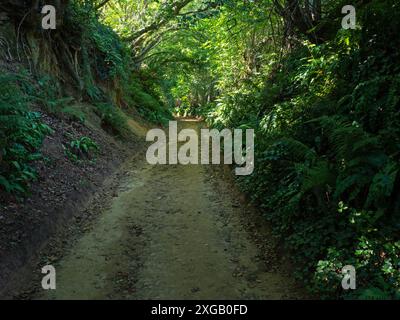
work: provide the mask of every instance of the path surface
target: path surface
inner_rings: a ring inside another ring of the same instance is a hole
[[[57,271],[57,290],[43,292],[36,297],[40,299],[245,299],[264,299],[301,298],[285,267],[269,265],[264,246],[257,245],[252,233],[244,228],[247,206],[239,201],[237,194],[231,190],[232,185],[208,166],[180,165],[151,166],[144,161],[140,163],[135,162],[122,181],[109,209],[103,211],[88,231],[82,235],[55,266]],[[181,126],[192,127],[198,124],[184,121]],[[264,241],[268,243],[270,235],[263,235]]]

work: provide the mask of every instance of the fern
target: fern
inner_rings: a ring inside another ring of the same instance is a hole
[[[394,189],[395,182],[398,175],[399,168],[398,164],[393,162],[389,162],[386,166],[373,177],[372,182],[369,188],[368,196],[365,205],[366,207],[370,207],[373,204],[378,208],[384,204],[386,199],[390,197]]]
[[[332,188],[335,184],[336,175],[334,171],[330,167],[328,162],[324,160],[318,160],[312,167],[305,170],[302,187],[302,192],[305,193],[311,190],[318,188],[323,188],[324,190]]]
[[[0,77],[0,155],[1,159],[0,166],[0,185],[8,192],[14,192],[18,194],[27,192],[30,181],[36,178],[35,170],[30,166],[30,162],[38,158],[36,152],[40,146],[45,135],[51,132],[49,127],[40,122],[40,113],[30,111],[29,108],[32,98],[26,91],[31,91],[30,84],[23,77],[10,74],[2,74]]]

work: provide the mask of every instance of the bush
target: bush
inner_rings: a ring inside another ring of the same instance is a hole
[[[172,118],[170,111],[166,108],[163,105],[156,97],[155,99],[156,94],[147,92],[146,91],[138,79],[133,78],[126,82],[124,90],[125,94],[125,99],[129,106],[136,108],[140,115],[144,118],[154,123],[165,124]]]
[[[23,194],[28,192],[29,186],[29,182],[36,178],[36,173],[34,169],[31,165],[31,162],[40,158],[39,150],[45,135],[50,133],[51,129],[40,121],[40,113],[30,111],[29,108],[32,98],[26,94],[27,89],[33,90],[30,83],[25,78],[3,73],[0,77],[0,182],[0,186],[10,193]]]
[[[246,94],[244,89],[223,93],[216,110],[211,115],[211,122],[217,125],[236,127],[249,123],[256,128],[256,158],[255,171],[252,176],[240,178],[241,186],[251,194],[254,201],[264,210],[266,218],[272,223],[274,232],[284,243],[292,254],[297,276],[305,282],[310,290],[324,298],[400,298],[400,135],[400,125],[399,56],[398,51],[390,51],[391,59],[371,47],[371,39],[376,39],[376,45],[388,49],[389,35],[382,34],[374,17],[362,31],[346,32],[340,31],[335,38],[320,45],[311,45],[300,47],[288,54],[266,83],[263,90]],[[353,265],[357,272],[357,291],[346,292],[341,289],[341,268],[345,265]],[[390,10],[391,4],[374,3],[370,5],[380,14]],[[398,19],[393,19],[393,28],[397,30]],[[255,111],[249,112],[248,106],[252,104]]]
[[[84,159],[89,159],[93,160],[93,156],[95,156],[99,150],[99,145],[90,138],[85,136],[78,139],[74,139],[67,144],[63,146],[66,154],[69,159],[75,162],[78,162]]]
[[[129,133],[129,129],[127,123],[127,119],[123,112],[111,104],[109,103],[96,103],[95,113],[100,116],[101,120],[101,124],[104,130],[108,131],[110,133],[120,137],[127,137]]]

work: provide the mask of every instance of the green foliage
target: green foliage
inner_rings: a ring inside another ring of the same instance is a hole
[[[80,61],[82,77],[81,85],[86,99],[98,106],[97,110],[102,118],[103,126],[113,133],[119,135],[126,135],[126,127],[124,117],[120,110],[111,110],[110,96],[115,95],[114,103],[128,108],[135,108],[145,118],[156,123],[165,123],[171,116],[159,98],[159,94],[151,89],[154,85],[151,80],[140,79],[140,71],[133,69],[132,49],[125,43],[109,25],[105,25],[100,19],[99,13],[95,8],[95,3],[76,0],[71,2],[67,9],[65,25],[68,38],[72,39],[82,48]],[[104,83],[112,87],[110,91],[104,89]],[[64,110],[72,111],[64,106]],[[122,3],[116,3],[117,7]],[[117,125],[123,125],[119,129]],[[76,118],[76,114],[71,115]]]
[[[164,107],[156,91],[141,83],[142,80],[130,75],[135,72],[132,67],[132,57],[130,49],[110,27],[100,22],[98,13],[93,2],[77,0],[68,2],[63,20],[63,25],[57,33],[57,45],[52,43],[54,52],[59,59],[61,71],[65,73],[62,77],[69,85],[73,84],[74,88],[68,88],[68,92],[77,90],[81,97],[95,104],[95,111],[101,119],[101,126],[110,133],[120,137],[128,137],[130,131],[127,125],[127,119],[120,106],[136,107],[142,115],[154,122],[163,123],[172,116]],[[35,81],[32,75],[22,71],[18,77],[2,73],[0,80],[0,122],[1,134],[0,155],[1,159],[0,176],[0,185],[9,192],[27,192],[30,182],[37,176],[30,163],[39,157],[38,151],[44,136],[51,131],[40,120],[40,113],[30,111],[29,106],[34,105],[47,113],[71,121],[85,122],[85,114],[80,108],[73,104],[74,98],[63,96],[63,90],[58,79],[50,75],[39,75]],[[79,145],[69,145],[66,152],[72,157],[80,157]],[[84,149],[90,145],[89,141],[80,141]],[[126,93],[126,97],[119,98]]]
[[[32,93],[33,89],[32,84],[24,78],[9,74],[2,74],[0,77],[0,180],[0,186],[8,192],[20,195],[28,192],[30,181],[35,180],[37,176],[31,162],[40,158],[39,150],[44,136],[50,133],[51,129],[40,121],[40,114],[37,112],[30,111],[29,106],[32,99],[26,92]]]
[[[257,173],[244,182],[245,188],[256,191],[254,198],[266,210],[266,214],[281,237],[285,237],[287,247],[293,250],[298,267],[298,275],[309,280],[309,286],[322,297],[345,296],[362,298],[395,297],[400,287],[398,262],[399,254],[396,244],[399,226],[395,221],[398,217],[399,202],[395,186],[398,182],[398,153],[393,153],[393,144],[383,143],[388,125],[393,128],[392,134],[398,130],[392,123],[397,117],[393,103],[397,103],[395,98],[376,99],[378,95],[388,97],[393,88],[390,84],[397,76],[386,79],[385,94],[380,83],[375,81],[363,94],[358,93],[361,87],[356,77],[350,88],[352,99],[344,99],[335,92],[343,89],[335,87],[341,84],[340,79],[332,82],[332,78],[342,78],[341,70],[335,68],[336,58],[326,65],[318,64],[321,71],[315,70],[315,63],[307,58],[302,66],[294,70],[293,83],[297,97],[287,102],[291,109],[291,113],[286,113],[282,103],[276,104],[269,113],[275,115],[257,138],[272,142],[266,144],[267,154],[259,154],[263,150],[258,150]],[[350,295],[340,289],[341,267],[347,264],[355,265],[357,272],[358,290]],[[300,142],[294,145],[282,144],[281,136],[295,139]],[[334,50],[333,56],[341,47],[323,49],[320,54],[325,56]],[[341,214],[337,214],[337,203],[341,204]],[[307,86],[309,90],[305,95],[302,86]],[[387,114],[377,116],[378,109]],[[390,273],[383,271],[390,265]],[[278,141],[273,135],[278,135]]]
[[[93,159],[93,156],[95,156],[99,150],[99,145],[90,138],[85,136],[78,139],[75,139],[64,145],[64,151],[67,157],[74,162],[78,162],[84,159]]]
[[[101,124],[104,129],[112,134],[113,134],[122,138],[127,137],[129,133],[129,129],[127,125],[127,121],[126,117],[123,112],[114,106],[110,103],[97,103],[94,111],[101,119]]]
[[[157,94],[151,90],[152,85],[154,86],[152,79],[146,81],[133,78],[126,83],[124,90],[125,94],[125,100],[129,106],[128,109],[134,107],[139,113],[143,117],[151,122],[160,124],[165,125],[171,118],[171,114],[169,110],[165,108],[163,104],[160,100],[156,98]],[[141,83],[147,84],[146,91]]]
[[[85,123],[86,117],[84,113],[80,108],[71,106],[65,106],[61,111],[64,116],[68,119],[72,121],[79,122],[83,124]]]
[[[70,3],[67,9],[64,23],[72,40],[80,42],[84,49],[83,60],[85,76],[89,77],[94,75],[86,74],[94,71],[96,77],[100,80],[106,80],[113,79],[117,77],[125,77],[130,59],[126,45],[121,41],[116,33],[109,27],[103,24],[99,20],[98,15],[95,9],[91,3],[87,2],[83,4],[79,0],[75,0]]]

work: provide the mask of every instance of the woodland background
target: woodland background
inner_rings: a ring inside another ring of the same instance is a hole
[[[83,123],[92,113],[99,117],[101,129],[120,140],[131,138],[126,122],[130,115],[151,123],[163,125],[175,115],[203,117],[209,125],[218,128],[254,128],[256,132],[256,161],[254,174],[240,179],[239,183],[261,209],[283,246],[289,251],[296,269],[296,275],[312,293],[323,298],[400,298],[400,292],[400,46],[400,2],[393,0],[353,0],[357,13],[357,27],[354,31],[341,29],[342,9],[349,1],[335,0],[121,0],[97,1],[71,0],[45,1],[57,7],[57,30],[41,30],[41,7],[44,1],[0,0],[0,184],[3,202],[26,197],[37,174],[34,163],[43,160],[40,149],[44,138],[56,129],[42,120],[47,115],[70,122]],[[64,140],[65,157],[75,164],[90,160],[104,145],[86,135]],[[345,265],[355,265],[357,272],[357,290],[344,292],[340,287],[341,269]]]

